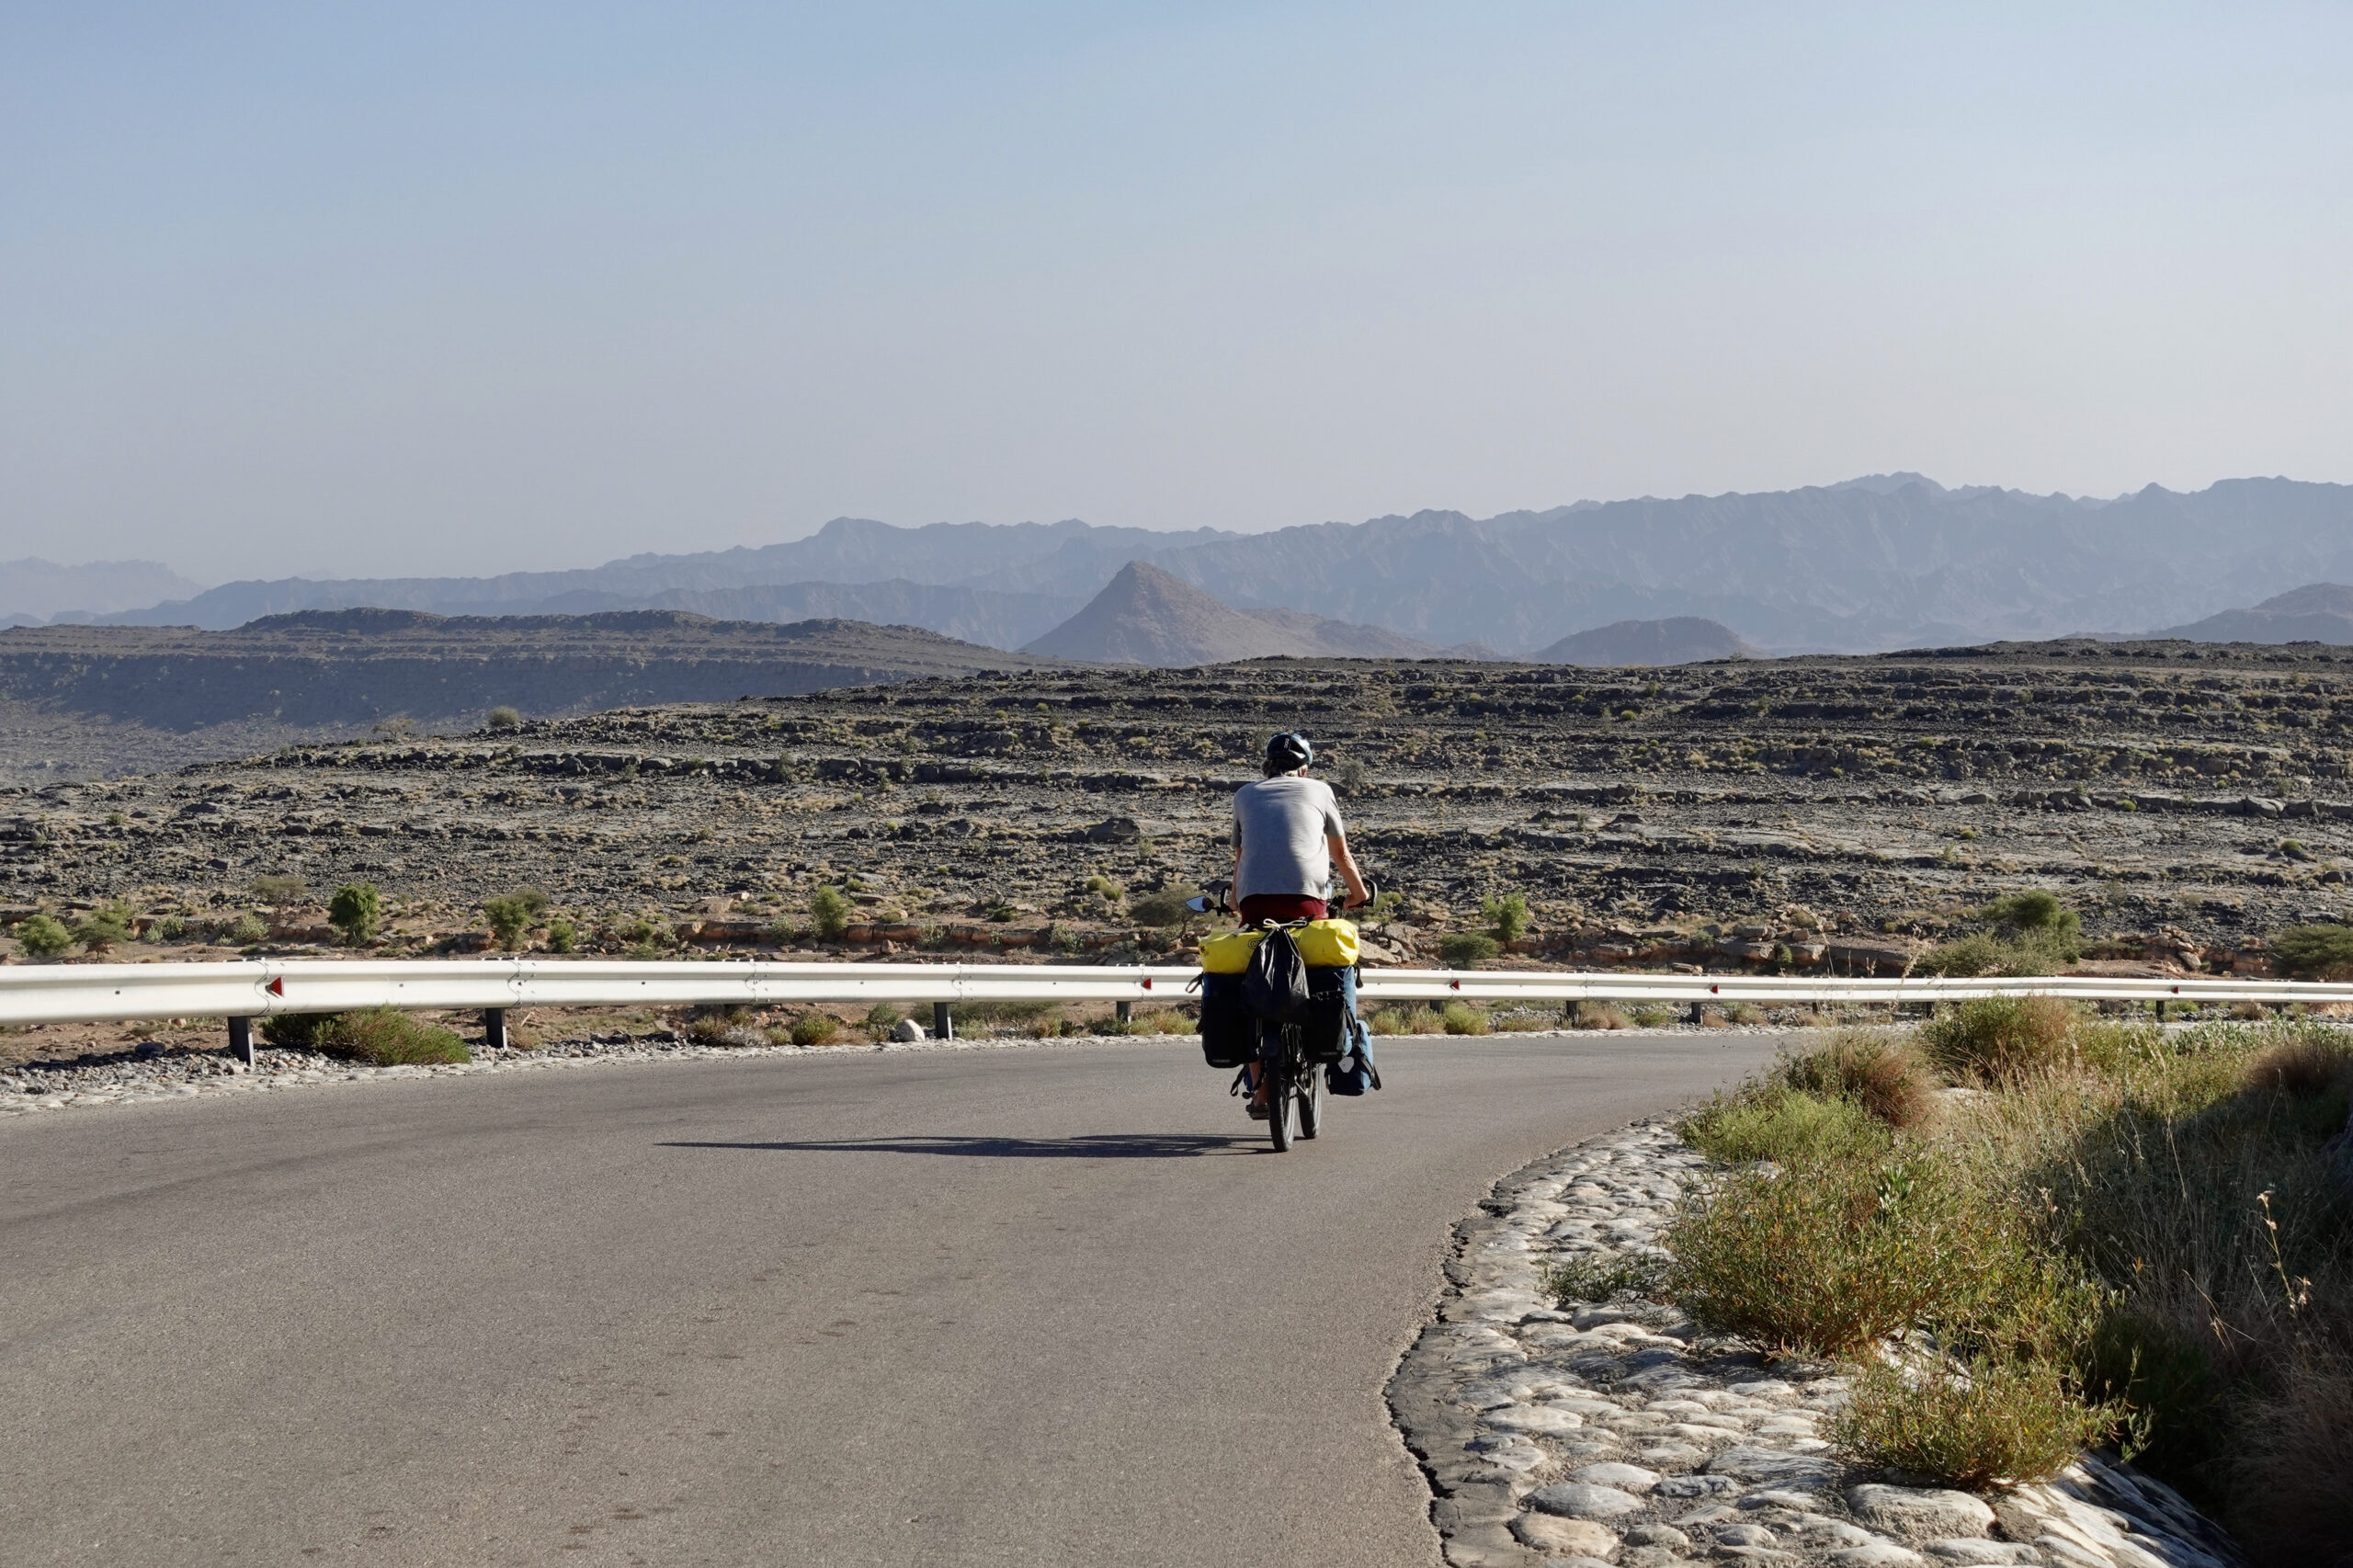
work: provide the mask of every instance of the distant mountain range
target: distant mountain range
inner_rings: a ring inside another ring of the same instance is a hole
[[[1009,648],[1047,635],[1132,561],[1142,561],[1239,610],[1278,610],[1389,631],[1435,648],[1477,641],[1508,653],[1547,650],[1572,635],[1629,620],[1711,619],[1765,652],[1878,650],[2086,633],[2136,634],[2153,624],[2190,623],[2304,584],[2353,579],[2353,487],[2273,479],[2230,480],[2188,494],[2154,487],[2105,502],[1984,487],[1948,489],[1915,473],[1895,473],[1786,492],[1594,503],[1483,518],[1439,511],[1243,535],[1097,528],[1083,523],[898,527],[845,518],[791,543],[688,555],[640,555],[591,569],[471,578],[248,582],[88,619],[130,624],[228,627],[286,610],[375,606],[472,615],[665,607],[730,617],[835,615],[910,623]]]
[[[0,626],[44,621],[63,614],[80,618],[145,606],[194,592],[199,586],[157,562],[140,561],[103,562],[64,566],[37,557],[0,562]]]

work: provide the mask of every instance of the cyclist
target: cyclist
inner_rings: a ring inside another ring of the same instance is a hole
[[[1369,901],[1365,884],[1347,846],[1344,826],[1330,785],[1304,776],[1314,756],[1306,736],[1293,732],[1276,734],[1267,744],[1262,778],[1237,790],[1233,799],[1233,895],[1245,927],[1267,921],[1320,920],[1327,915],[1326,892],[1335,867],[1348,891],[1345,907],[1355,908]],[[1248,1113],[1256,1119],[1267,1117],[1267,1083],[1256,1063],[1246,1066],[1252,1089]],[[1353,1012],[1353,986],[1347,999]]]

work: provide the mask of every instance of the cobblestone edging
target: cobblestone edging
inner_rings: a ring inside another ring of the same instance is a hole
[[[530,1050],[489,1051],[477,1046],[471,1064],[370,1067],[301,1051],[263,1048],[253,1070],[217,1051],[174,1051],[143,1058],[132,1052],[86,1063],[0,1070],[0,1119],[102,1106],[230,1096],[337,1085],[472,1076],[630,1062],[772,1058],[812,1060],[915,1051],[947,1051],[1064,1045],[1140,1045],[1178,1037],[998,1037],[818,1046],[701,1045],[670,1034],[609,1036],[556,1041]]]
[[[1392,1413],[1436,1492],[1432,1516],[1456,1568],[1675,1568],[1702,1562],[1896,1568],[2031,1563],[2053,1568],[2235,1568],[2241,1559],[2226,1537],[2165,1485],[2088,1454],[2050,1483],[1988,1496],[1903,1485],[1839,1460],[1816,1427],[1845,1396],[1846,1383],[1826,1366],[1765,1361],[1739,1342],[1706,1337],[1676,1310],[1641,1302],[1553,1307],[1540,1287],[1554,1262],[1650,1252],[1685,1183],[1710,1166],[1661,1120],[1649,1120],[1548,1156],[1502,1180],[1474,1217],[1461,1222],[1438,1317],[1406,1354],[1388,1390]]]

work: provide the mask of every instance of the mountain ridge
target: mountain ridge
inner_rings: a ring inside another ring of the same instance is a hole
[[[795,585],[854,613],[849,588],[882,584],[1086,600],[1131,561],[1143,560],[1237,609],[1277,609],[1371,627],[1440,648],[1478,639],[1511,653],[1620,621],[1693,617],[1717,621],[1765,652],[1868,652],[2085,633],[2131,636],[2154,622],[2188,623],[2305,583],[2353,580],[2353,486],[2264,478],[2225,480],[2188,494],[2152,486],[2105,501],[1975,485],[1949,489],[1920,474],[1896,472],[1787,491],[1596,502],[1483,517],[1435,510],[1241,535],[1205,528],[1177,534],[1082,524],[936,524],[904,529],[869,519],[837,518],[803,540],[688,555],[640,554],[594,568],[500,576],[228,584],[185,600],[95,618],[106,623],[233,626],[267,613],[369,603],[451,613],[529,613],[553,608],[691,607],[694,597]],[[1024,646],[1052,607],[924,597],[901,590],[910,619]]]

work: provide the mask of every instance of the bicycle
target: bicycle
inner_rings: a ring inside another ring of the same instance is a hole
[[[1310,1054],[1304,1028],[1301,1025],[1261,1018],[1257,1023],[1259,1044],[1257,1064],[1266,1080],[1268,1134],[1275,1152],[1287,1152],[1295,1141],[1315,1140],[1323,1131],[1327,1105],[1326,1063]],[[1207,882],[1203,894],[1186,902],[1194,913],[1231,912],[1231,884],[1223,881]],[[1237,1074],[1231,1092],[1239,1096],[1250,1083],[1246,1066]],[[1308,924],[1303,920],[1279,923],[1280,928],[1297,930]],[[1378,892],[1367,879],[1367,907]],[[1352,1016],[1345,1027],[1360,1030],[1361,1026]],[[1261,928],[1277,929],[1278,923],[1265,922]]]

